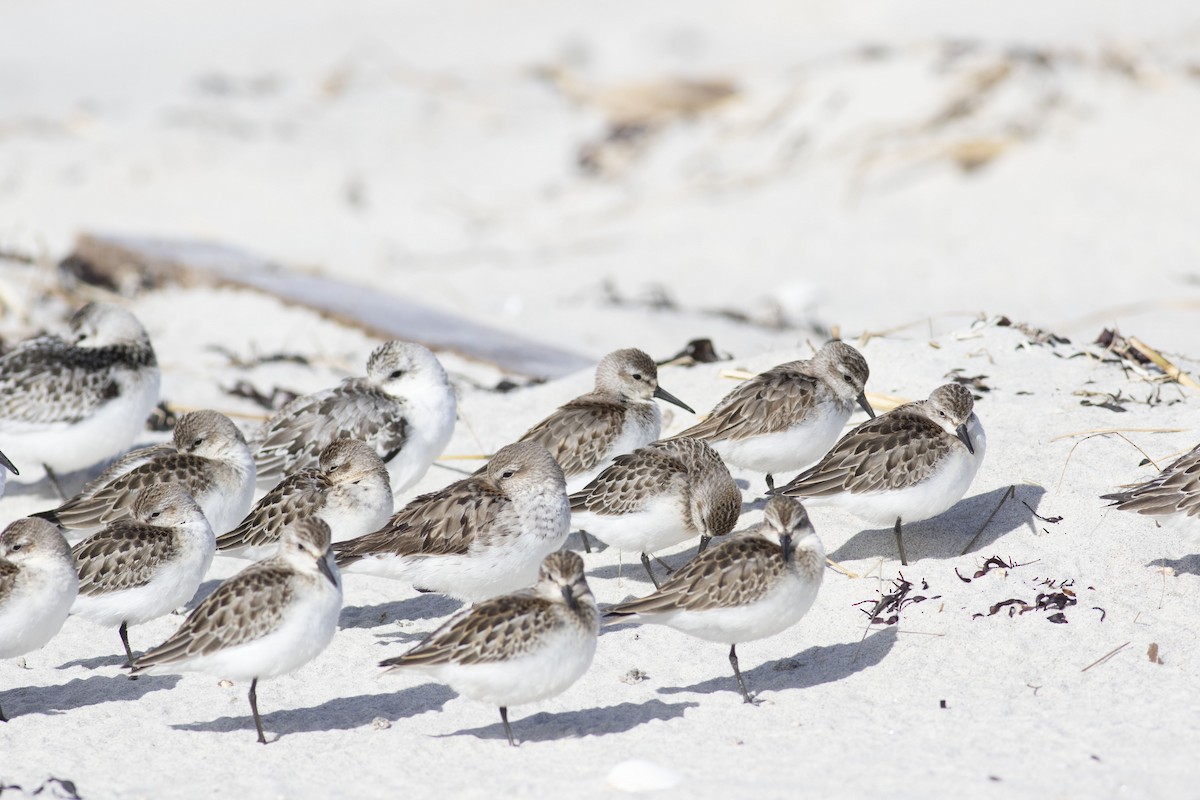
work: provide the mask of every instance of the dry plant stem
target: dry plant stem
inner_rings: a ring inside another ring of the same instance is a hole
[[[1081,672],[1085,672],[1092,668],[1109,660],[1113,657],[1120,651],[1129,645],[1131,642],[1127,641],[1082,669]]]
[[[1052,442],[1079,436],[1088,436],[1108,434],[1115,434],[1132,432],[1137,433],[1167,433],[1184,432],[1190,429],[1186,428],[1105,428],[1101,429],[1093,429],[1067,433],[1053,437],[1048,441]]]
[[[1009,489],[1005,493],[977,532],[960,553],[960,555],[965,555],[973,546],[1003,505],[1010,499],[1015,498],[1015,485],[1010,485]]]
[[[1120,430],[1143,432],[1183,432],[1189,429],[1171,429],[1163,428],[1161,429],[1107,429],[1086,435],[1072,446],[1065,461],[1056,490],[1061,488],[1067,467],[1076,448],[1088,439],[1111,434],[1120,434]],[[1144,452],[1125,437],[1120,437],[1144,455]],[[1052,441],[1074,435],[1082,435],[1087,432],[1081,432],[1076,434],[1069,434],[1058,437]]]
[[[1200,389],[1200,385],[1193,379],[1164,357],[1161,353],[1145,344],[1135,337],[1130,337],[1128,342],[1136,349],[1148,358],[1169,377],[1182,385],[1195,389]]]
[[[464,411],[460,404],[457,408],[457,418],[461,420],[467,428],[473,439],[481,452],[485,452],[488,450],[484,446],[474,427],[470,421],[469,417]]]
[[[271,415],[258,413],[248,413],[219,409],[215,409],[227,417],[263,422],[269,419]],[[210,406],[196,406],[182,405],[174,403],[167,403],[166,407],[172,413],[179,415],[196,411],[210,409]]]
[[[435,461],[432,465],[441,469],[449,471],[459,475],[470,476],[474,474],[474,472],[470,470],[464,469]]]
[[[862,576],[846,568],[839,563],[826,557],[826,561],[828,566],[838,572],[852,579],[860,579]]]

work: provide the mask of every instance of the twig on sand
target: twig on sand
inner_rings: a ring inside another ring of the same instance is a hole
[[[1130,644],[1131,644],[1131,641],[1127,641],[1082,669],[1081,672],[1085,672],[1093,667],[1106,662],[1115,656],[1119,652]]]
[[[1200,389],[1200,384],[1193,379],[1168,360],[1158,351],[1145,344],[1135,337],[1129,337],[1129,344],[1152,361],[1157,366],[1170,378],[1180,384],[1195,389]]]
[[[960,555],[965,555],[973,546],[1003,505],[1010,499],[1015,497],[1016,485],[1010,485],[1009,489],[1006,491],[998,503],[977,532],[961,552]]]
[[[487,452],[487,449],[483,444],[481,439],[471,422],[469,417],[465,412],[460,404],[457,409],[457,416],[464,424],[478,447],[480,452]],[[484,456],[490,459],[491,456]]]
[[[270,418],[270,414],[240,412],[222,409],[212,409],[218,411],[228,417],[262,422]],[[167,403],[167,410],[177,415],[195,411],[211,409],[211,406],[196,406],[184,405],[173,403]]]
[[[836,571],[852,579],[860,579],[862,576],[848,569],[839,563],[827,557],[826,558],[827,565]]]
[[[1144,433],[1167,433],[1184,432],[1190,429],[1185,428],[1102,428],[1066,433],[1053,437],[1048,441],[1052,442],[1080,436],[1086,436],[1090,437],[1095,435],[1118,434],[1125,432]]]

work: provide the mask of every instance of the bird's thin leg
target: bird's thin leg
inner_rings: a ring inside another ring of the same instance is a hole
[[[499,709],[504,728],[506,733],[509,744],[514,747],[517,746],[513,736],[511,728],[508,720],[507,707],[501,706]]]
[[[579,532],[584,549],[586,553],[590,554],[592,550],[589,537],[585,530],[580,530]]]
[[[133,661],[133,656],[129,642],[128,637],[127,623],[123,621],[119,628],[119,633],[127,658],[126,668],[127,667],[132,669]],[[136,676],[130,676],[131,679],[136,679]]]
[[[660,589],[659,584],[652,570],[649,558],[646,553],[641,553],[641,561],[647,574],[650,578],[656,589]]]
[[[907,566],[908,564],[902,539],[901,526],[901,518],[897,517],[894,529],[895,538],[899,552],[901,562],[903,566]]]
[[[748,691],[739,667],[735,645],[731,645],[731,649],[729,655],[729,659],[734,671],[737,682],[745,703],[751,704],[755,704],[755,701]]]
[[[257,678],[253,678],[249,692],[249,701],[258,736],[257,741],[265,745],[267,743],[257,705],[257,698],[256,694]]]
[[[49,466],[43,463],[43,467],[49,479],[57,492],[61,500],[65,502],[69,499],[62,487],[54,471]]]
[[[704,551],[711,542],[712,537],[707,535],[702,535],[701,537],[699,546],[697,552],[697,556],[704,552]]]
[[[0,722],[8,722],[9,720],[5,717],[3,713],[2,708],[0,708]]]

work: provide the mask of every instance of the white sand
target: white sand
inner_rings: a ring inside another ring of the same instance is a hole
[[[958,367],[992,387],[977,408],[990,437],[987,458],[967,498],[944,516],[907,529],[908,578],[929,601],[904,606],[897,625],[866,628],[860,602],[876,600],[900,571],[890,531],[863,531],[853,518],[817,508],[812,516],[830,554],[864,578],[829,573],[813,611],[791,632],[739,648],[759,708],[742,705],[723,649],[664,629],[625,627],[603,635],[592,670],[561,698],[511,712],[520,749],[506,747],[497,713],[414,677],[375,678],[373,665],[429,633],[455,605],[386,580],[349,576],[341,630],[325,654],[298,672],[259,687],[270,746],[256,745],[243,684],[226,689],[206,675],[128,680],[120,673],[117,634],[73,618],[45,649],[0,664],[0,782],[33,790],[50,776],[73,780],[83,798],[277,797],[610,796],[657,784],[666,796],[1189,796],[1200,774],[1189,749],[1195,733],[1197,543],[1185,532],[1105,509],[1097,495],[1154,473],[1120,437],[1056,437],[1105,428],[1181,428],[1180,432],[1124,434],[1160,464],[1197,441],[1194,394],[1076,354],[1112,321],[1164,350],[1198,354],[1195,199],[1200,14],[1191,3],[950,4],[582,4],[457,2],[435,5],[190,3],[167,8],[133,0],[93,7],[54,1],[4,5],[0,36],[0,246],[60,256],[80,229],[213,238],[370,285],[592,356],[634,344],[663,359],[700,334],[738,355],[731,363],[662,370],[662,385],[703,412],[732,387],[721,368],[761,369],[807,353],[808,323],[840,324],[845,335],[923,321],[865,345],[873,392],[918,399]],[[221,391],[239,379],[309,392],[360,370],[375,341],[249,292],[166,289],[135,300],[164,364],[163,398],[250,415],[261,410]],[[625,170],[603,181],[578,174],[576,148],[602,134],[603,118],[528,77],[533,65],[576,63],[581,80],[600,87],[681,74],[736,80],[743,94],[714,114],[666,128]],[[448,356],[464,414],[447,453],[482,453],[504,443],[592,381],[588,373],[508,394],[487,393],[500,371]],[[53,322],[63,305],[38,296],[49,271],[0,262],[1,333],[7,340]],[[936,130],[922,129],[969,78],[1018,48],[1043,48],[1058,60],[1049,70],[1016,61],[1012,78],[976,114]],[[638,563],[608,550],[586,557],[595,594],[605,604],[648,591]],[[1043,581],[1068,581],[1078,600],[1055,625],[1046,611],[986,616],[993,603],[1057,591]],[[1076,346],[1029,346],[1018,329],[968,325],[981,310],[1030,321],[1076,338]],[[11,486],[0,502],[0,524],[54,503],[48,488]],[[605,304],[604,280],[632,299],[661,284],[680,307],[666,312]],[[237,369],[206,348],[217,343],[245,356],[289,350],[315,361]],[[984,140],[1007,148],[982,170],[963,174],[944,154]],[[769,317],[774,304],[796,326],[779,331],[707,315],[712,307]],[[1010,500],[967,555],[958,555],[1010,485],[1048,524]],[[1116,411],[1081,404],[1080,390],[1161,400]],[[130,632],[137,651],[164,640],[182,619],[166,617]],[[734,473],[748,483],[746,525],[761,513],[761,475]],[[990,555],[1021,564],[964,583]],[[417,490],[435,489],[458,476],[434,466]],[[950,40],[977,41],[973,54],[946,62]],[[206,590],[242,564],[218,557]],[[855,56],[872,43],[890,47],[882,59]],[[671,432],[693,418],[672,406]]]
[[[875,626],[862,643],[865,617],[853,604],[874,599],[899,570],[890,531],[867,531],[839,512],[814,509],[813,518],[832,556],[866,577],[854,581],[830,571],[814,610],[794,630],[740,649],[745,675],[765,702],[758,708],[742,706],[722,648],[663,629],[626,627],[603,635],[592,670],[560,698],[512,712],[521,749],[507,748],[496,712],[412,677],[374,678],[373,663],[416,641],[454,608],[454,603],[381,579],[349,576],[341,630],[325,654],[299,672],[259,687],[271,746],[255,745],[243,687],[222,688],[209,676],[127,679],[120,674],[116,633],[73,618],[47,647],[26,657],[27,671],[11,661],[0,664],[0,703],[14,720],[1,728],[4,781],[33,787],[49,775],[73,779],[84,797],[189,797],[210,794],[226,781],[257,797],[373,796],[421,789],[437,795],[606,796],[608,771],[628,759],[641,758],[679,773],[681,796],[718,796],[745,789],[792,795],[801,779],[821,794],[864,796],[890,792],[1031,794],[1068,786],[1076,796],[1109,796],[1123,785],[1139,797],[1186,790],[1192,767],[1181,755],[1189,723],[1197,631],[1191,599],[1200,565],[1188,538],[1142,519],[1105,510],[1097,495],[1150,473],[1133,447],[1115,438],[1058,439],[1063,434],[1104,427],[1183,427],[1185,433],[1128,435],[1157,460],[1192,443],[1193,401],[1170,403],[1180,392],[1162,386],[1162,405],[1130,404],[1127,414],[1080,405],[1079,389],[1145,397],[1154,387],[1112,365],[1077,356],[1073,347],[1030,346],[1015,328],[981,327],[959,338],[872,340],[865,348],[876,392],[917,398],[957,366],[993,387],[977,407],[989,434],[988,457],[967,499],[940,518],[908,528],[906,543],[912,564],[903,573],[929,601],[905,606],[896,626]],[[507,395],[466,392],[463,404],[476,430],[516,431],[543,413],[579,378]],[[607,551],[587,557],[591,582],[602,603],[648,591],[637,562]],[[1064,610],[1068,624],[1048,623],[1049,611],[972,618],[1009,597],[1032,604],[1045,579],[1070,580],[1079,604]],[[662,381],[697,406],[708,404],[731,385],[717,374],[725,365],[664,369]],[[1042,516],[1063,516],[1057,525],[1038,521],[1017,502],[1006,504],[968,555],[957,556],[1010,484]],[[180,620],[173,617],[133,629],[133,646],[142,649],[168,636]],[[5,520],[46,505],[50,498],[14,492],[2,500]],[[991,554],[1025,565],[964,583]],[[750,485],[746,523],[757,518],[762,477],[738,472]],[[778,351],[734,362],[756,370],[796,354]],[[470,431],[459,425],[450,453],[476,450]],[[230,575],[240,562],[219,557],[212,578]],[[435,487],[452,476],[435,467],[420,488]],[[1085,672],[1083,668],[1126,641],[1118,656]],[[649,677],[631,685],[621,679],[635,668]],[[1149,644],[1157,643],[1163,665],[1146,658]]]

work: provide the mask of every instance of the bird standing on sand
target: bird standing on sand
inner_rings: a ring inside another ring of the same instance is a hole
[[[14,520],[0,535],[0,658],[14,657],[41,648],[60,630],[75,599],[79,583],[69,546],[57,527],[47,521],[35,518]],[[0,722],[8,721],[0,708]]]
[[[71,611],[102,626],[117,627],[129,666],[133,660],[127,632],[128,626],[141,624],[169,613],[192,599],[212,562],[215,550],[213,531],[200,508],[180,483],[156,484],[138,492],[133,505],[131,518],[120,519],[74,546],[72,553],[79,576],[79,592]]]
[[[339,439],[356,439],[368,443],[387,465],[394,493],[403,492],[420,480],[434,460],[443,452],[453,432],[456,418],[456,396],[442,365],[431,351],[418,344],[392,340],[376,348],[368,359],[365,377],[347,379],[337,386],[294,399],[277,412],[252,437],[259,484],[272,487],[286,475],[303,468],[316,466],[323,449]]]
[[[735,645],[776,635],[799,621],[810,610],[822,581],[825,565],[824,549],[799,501],[777,496],[768,501],[762,521],[743,532],[735,534],[704,551],[671,575],[654,594],[615,605],[605,615],[606,624],[631,620],[644,623],[661,624],[706,640],[730,644],[729,659],[745,703],[754,702],[740,671]]]
[[[570,497],[573,525],[622,550],[640,553],[643,566],[657,589],[658,583],[650,564],[649,555],[698,536],[702,551],[712,537],[724,535],[733,529],[741,512],[741,492],[718,454],[702,440],[678,438],[655,443],[618,457],[588,485]]]
[[[533,441],[543,445],[560,465],[567,481],[568,491],[575,491],[587,484],[619,455],[630,452],[660,438],[661,412],[653,398],[660,398],[695,414],[691,408],[659,386],[657,366],[650,356],[638,349],[623,349],[607,354],[596,367],[594,390],[569,401],[522,435],[518,441]]]
[[[894,522],[894,533],[902,564],[908,564],[901,534],[902,521],[916,522],[941,514],[960,500],[970,486],[986,452],[986,438],[978,416],[973,412],[974,398],[965,387],[954,383],[936,388],[926,400],[905,404],[862,424],[843,437],[822,460],[773,493],[803,498],[808,505],[826,505],[841,508],[873,524],[884,525]]]
[[[776,366],[742,383],[722,399],[705,419],[672,438],[688,437],[706,440],[729,464],[766,473],[768,489],[774,489],[773,474],[800,469],[818,460],[835,444],[852,412],[856,402],[870,417],[876,416],[863,392],[869,373],[868,365],[857,349],[841,341],[827,342],[811,359],[790,362]]]
[[[221,584],[195,608],[175,634],[134,661],[132,675],[199,671],[234,680],[250,680],[249,701],[260,744],[267,744],[257,705],[257,681],[290,673],[316,657],[329,644],[335,632],[342,603],[341,581],[330,554],[330,532],[327,524],[316,518],[300,521],[283,533],[277,555],[254,563]]]
[[[474,603],[531,586],[544,557],[562,547],[569,531],[570,509],[562,471],[544,447],[534,442],[519,442],[500,449],[486,466],[486,471],[414,499],[378,531],[333,546],[339,566],[346,573],[358,572],[411,582],[417,590],[434,591]]]
[[[338,541],[354,538],[378,529],[387,522],[393,510],[393,498],[387,469],[372,447],[358,440],[340,439],[322,450],[318,467],[302,469],[288,476],[262,498],[237,527],[217,539],[217,548],[222,554],[254,559],[266,558],[277,550],[281,532],[300,519],[317,516],[329,524],[333,540]]]
[[[379,663],[388,671],[401,669],[424,672],[469,698],[498,706],[509,745],[516,746],[507,715],[508,707],[557,696],[577,681],[590,666],[596,648],[598,632],[598,607],[585,578],[583,560],[574,552],[562,551],[547,555],[541,566],[537,583],[530,589],[481,602],[458,613],[406,654]]]
[[[159,399],[160,372],[150,339],[140,322],[125,309],[107,303],[92,303],[81,308],[72,316],[66,338],[46,334],[23,341],[0,359],[0,438],[9,457],[22,468],[18,481],[32,483],[48,476],[64,497],[56,477],[100,463],[126,450],[144,429],[145,421]]]
[[[153,485],[169,482],[180,483],[199,505],[215,533],[223,533],[234,527],[249,511],[255,486],[254,464],[243,434],[226,416],[215,411],[203,410],[188,413],[179,418],[173,433],[173,442],[137,450],[121,458],[85,487],[79,495],[53,510],[36,514],[69,529],[95,528],[129,516],[138,491]]]

